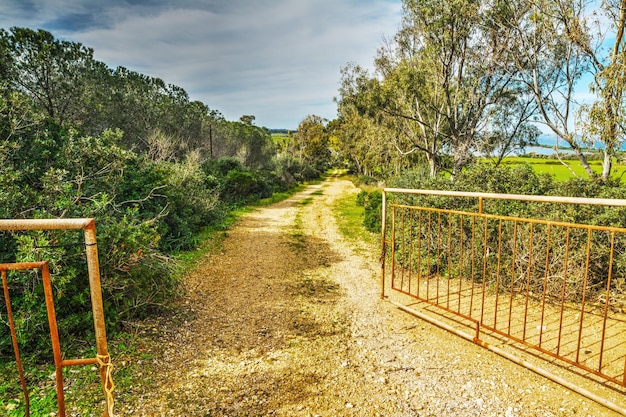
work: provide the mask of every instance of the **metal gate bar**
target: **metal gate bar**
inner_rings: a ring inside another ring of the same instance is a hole
[[[63,360],[61,351],[53,297],[52,287],[49,270],[47,262],[34,262],[28,263],[0,264],[0,270],[2,277],[7,312],[12,316],[11,301],[10,302],[7,276],[7,272],[20,270],[37,269],[41,271],[49,327],[51,338],[55,368],[55,378],[59,417],[66,417],[64,390],[63,367],[80,364],[84,365],[97,363],[97,358],[92,358],[69,360]],[[12,319],[10,319],[10,324],[17,364],[25,398],[26,410],[26,415],[30,415],[29,406],[29,395],[25,385],[22,366],[19,353],[19,348],[17,344],[15,326]]]
[[[626,306],[626,229],[487,214],[483,213],[483,198],[519,199],[525,201],[559,202],[626,206],[626,200],[563,199],[540,196],[520,196],[445,192],[447,196],[476,197],[480,199],[477,213],[411,205],[393,204],[388,214],[386,197],[383,201],[383,242],[381,295],[385,297],[385,279],[389,276],[391,289],[444,310],[472,322],[476,330],[475,340],[479,342],[481,330],[488,330],[622,386],[626,386],[626,317],[623,311]],[[406,192],[428,194],[428,190],[406,190],[386,189],[385,192]]]
[[[114,401],[113,391],[114,387],[112,375],[112,366],[107,346],[103,303],[102,298],[98,257],[95,222],[93,218],[75,219],[0,219],[0,230],[15,231],[38,230],[57,230],[82,229],[84,233],[85,246],[95,335],[97,356],[92,358],[63,360],[61,356],[55,318],[54,323],[50,322],[51,337],[53,338],[53,349],[57,374],[57,396],[60,408],[63,396],[62,387],[59,394],[59,377],[61,386],[63,385],[61,367],[78,365],[99,364],[99,372],[105,399],[105,406],[102,417],[114,417],[113,407]],[[41,268],[47,270],[47,263],[34,263],[30,264],[4,264],[0,264],[0,268],[3,272],[3,278],[7,270],[20,269],[24,266],[30,266],[30,268]],[[53,304],[48,305],[48,296],[46,292],[46,299],[49,322],[54,315],[54,308]],[[49,291],[50,300],[52,300],[52,291],[50,286]],[[56,333],[56,349],[53,334]],[[60,417],[64,417],[59,407]],[[44,278],[44,289],[46,284]]]

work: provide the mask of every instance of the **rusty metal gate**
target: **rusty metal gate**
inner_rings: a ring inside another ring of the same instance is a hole
[[[47,262],[39,262],[0,264],[3,291],[11,332],[20,381],[25,397],[26,415],[29,416],[29,396],[20,357],[13,320],[12,309],[9,293],[8,272],[33,269],[38,269],[41,273],[55,365],[55,375],[59,417],[66,416],[64,395],[63,368],[69,366],[98,364],[105,402],[103,417],[114,417],[113,406],[114,400],[113,393],[114,385],[112,375],[112,366],[107,347],[103,304],[101,290],[95,223],[94,219],[69,219],[35,220],[0,220],[0,230],[22,231],[27,230],[53,230],[82,229],[84,233],[85,246],[91,298],[91,307],[93,314],[97,353],[95,358],[64,359],[61,350],[54,307],[54,300],[51,281]]]
[[[572,204],[590,206],[626,206],[626,200],[592,199],[419,190],[387,189],[383,192],[382,275],[382,297],[386,296],[386,288],[437,307],[464,319],[472,328],[474,342],[480,343],[485,330],[529,347],[626,388],[626,228],[610,227],[485,213],[485,201],[512,200],[522,204]],[[439,199],[439,204],[427,207],[405,202],[416,195]],[[436,207],[463,206],[463,210]],[[454,204],[461,199],[471,204]],[[388,194],[393,196],[388,205]],[[467,210],[472,204],[475,210]]]

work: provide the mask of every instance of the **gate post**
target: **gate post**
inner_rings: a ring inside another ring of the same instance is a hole
[[[105,398],[105,409],[103,413],[103,417],[113,417],[113,393],[112,366],[107,346],[104,312],[102,297],[96,236],[95,220],[91,219],[84,229],[87,262],[95,333],[96,340],[97,358],[99,366],[99,371]]]

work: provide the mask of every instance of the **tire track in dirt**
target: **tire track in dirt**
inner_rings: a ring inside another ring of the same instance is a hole
[[[379,299],[377,254],[375,248],[356,248],[344,240],[337,228],[333,204],[336,198],[358,192],[349,182],[333,176],[319,186],[313,186],[286,201],[245,215],[229,232],[219,253],[208,255],[185,279],[187,290],[182,316],[176,321],[155,323],[152,328],[152,343],[143,349],[154,359],[147,361],[144,376],[150,389],[138,382],[130,394],[134,398],[118,406],[119,415],[152,416],[559,416],[606,416],[615,415],[559,386],[459,338],[405,314]]]

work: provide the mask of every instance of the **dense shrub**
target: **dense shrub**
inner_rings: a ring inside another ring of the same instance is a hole
[[[107,131],[97,137],[85,136],[74,130],[57,128],[35,134],[28,139],[42,150],[46,145],[49,158],[44,158],[26,153],[8,155],[9,159],[20,162],[10,166],[16,173],[11,181],[4,170],[1,179],[10,186],[13,180],[15,186],[31,192],[20,194],[20,205],[13,206],[16,210],[4,213],[9,218],[33,218],[96,217],[101,272],[106,315],[112,326],[120,320],[143,315],[148,310],[163,303],[171,296],[175,283],[169,262],[162,262],[167,258],[159,249],[160,238],[158,208],[167,206],[167,196],[153,194],[140,187],[129,187],[128,184],[149,186],[165,183],[164,171],[133,170],[139,166],[137,155],[120,147],[121,132]],[[77,341],[89,337],[93,327],[89,305],[89,288],[81,234],[75,231],[3,233],[2,262],[49,261],[55,293],[60,331],[62,338]],[[12,298],[16,306],[16,321],[20,330],[20,341],[25,350],[36,351],[48,338],[45,316],[41,279],[34,273],[17,274],[18,285]],[[0,356],[8,345],[8,335],[3,333],[0,343]],[[142,211],[142,204],[149,202],[152,206],[146,211]]]
[[[364,207],[364,216],[363,225],[369,232],[377,233],[381,231],[382,223],[382,192],[377,190],[372,191],[361,191],[357,196],[357,204]]]
[[[358,175],[354,181],[354,183],[357,187],[364,186],[368,186],[375,185],[378,183],[378,179],[374,177],[370,176],[362,175]]]
[[[281,184],[278,175],[266,169],[254,170],[249,169],[243,166],[241,162],[235,158],[226,157],[216,159],[207,161],[201,167],[205,175],[205,186],[211,186],[219,196],[220,202],[224,203],[228,206],[233,207],[271,196],[274,191],[279,189],[282,190],[288,188]]]
[[[265,182],[256,172],[233,170],[227,174],[223,187],[222,198],[226,203],[235,204],[241,204],[271,196],[273,191],[270,185]]]
[[[285,156],[274,159],[275,172],[281,179],[281,180],[288,184],[295,184],[295,183],[308,181],[319,178],[322,173],[305,162],[289,156]]]
[[[229,172],[235,170],[242,171],[245,169],[241,161],[236,158],[232,157],[221,157],[214,159],[210,159],[202,164],[202,169],[207,176],[212,176],[223,179],[227,176]]]

